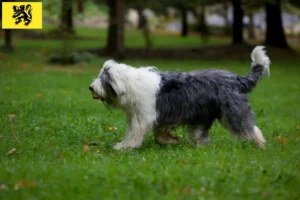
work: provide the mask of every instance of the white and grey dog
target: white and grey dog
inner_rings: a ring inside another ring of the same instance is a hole
[[[124,140],[113,147],[117,150],[140,147],[146,134],[152,129],[153,130],[156,141],[162,144],[169,144],[176,143],[180,140],[172,135],[172,131],[179,125],[183,125],[188,127],[190,137],[196,144],[208,144],[210,140],[208,132],[214,121],[216,119],[235,136],[247,140],[251,140],[257,147],[264,148],[265,140],[260,130],[255,124],[255,115],[248,102],[247,94],[254,88],[263,75],[269,75],[269,71],[270,59],[265,53],[263,46],[256,46],[251,54],[252,63],[250,72],[244,76],[240,76],[227,71],[210,69],[211,70],[201,70],[189,72],[160,72],[154,67],[145,67],[135,68],[125,64],[121,64],[111,60],[106,61],[103,66],[98,77],[89,87],[92,93],[93,98],[101,100],[114,107],[122,109],[127,114],[128,128]]]

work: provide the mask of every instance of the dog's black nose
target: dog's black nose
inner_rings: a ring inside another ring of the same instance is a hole
[[[93,92],[94,90],[95,89],[91,86],[89,86],[89,90]]]

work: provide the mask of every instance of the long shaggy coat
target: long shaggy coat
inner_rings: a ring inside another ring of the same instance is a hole
[[[240,76],[228,71],[211,69],[188,72],[160,72],[154,67],[145,67],[135,68],[125,64],[121,64],[111,60],[106,61],[103,66],[98,77],[89,87],[92,93],[94,99],[99,99],[114,107],[122,109],[127,114],[128,129],[124,140],[113,147],[118,150],[129,148],[137,148],[141,146],[145,135],[152,129],[156,140],[162,144],[167,144],[176,143],[180,140],[171,133],[177,126],[182,125],[188,126],[190,139],[198,144],[206,144],[210,141],[208,132],[213,123],[216,119],[220,121],[222,125],[234,135],[239,138],[253,141],[257,147],[264,147],[265,140],[260,130],[255,124],[255,115],[250,106],[247,95],[256,85],[263,75],[269,75],[269,70],[270,60],[265,53],[263,46],[257,46],[251,53],[251,70],[246,76]]]

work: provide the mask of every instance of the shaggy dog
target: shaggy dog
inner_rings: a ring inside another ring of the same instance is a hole
[[[205,145],[209,143],[209,130],[216,118],[217,120],[236,137],[246,140],[251,140],[256,146],[260,148],[264,147],[265,140],[260,130],[255,124],[255,115],[248,102],[247,94],[254,88],[263,75],[269,75],[269,68],[270,62],[269,58],[265,53],[263,46],[256,46],[251,54],[252,63],[250,72],[244,76],[240,76],[227,71],[210,69],[187,72],[158,72],[155,67],[145,67],[135,68],[125,64],[121,64],[111,60],[106,61],[103,66],[98,77],[89,87],[92,93],[93,98],[101,100],[109,105],[123,110],[127,114],[128,128],[124,140],[113,147],[117,150],[129,148],[137,148],[141,146],[145,136],[152,128],[156,141],[162,144],[172,144],[176,143],[180,140],[172,135],[172,131],[179,125],[184,125],[188,127],[190,139],[196,143]]]

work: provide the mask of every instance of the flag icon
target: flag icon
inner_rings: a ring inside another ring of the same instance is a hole
[[[2,29],[42,29],[42,2],[2,2]]]

